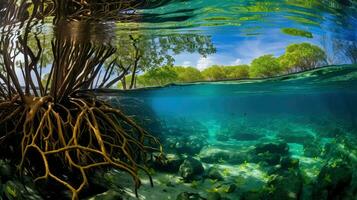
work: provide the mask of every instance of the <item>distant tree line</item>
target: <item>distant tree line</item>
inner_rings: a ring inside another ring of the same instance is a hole
[[[158,86],[173,83],[178,83],[200,81],[209,81],[231,79],[262,78],[271,77],[296,72],[308,70],[327,64],[325,52],[318,46],[307,43],[301,43],[299,44],[292,44],[287,47],[285,53],[279,57],[275,57],[272,55],[263,55],[253,60],[250,65],[223,66],[215,65],[212,66],[200,71],[196,68],[192,67],[168,66],[154,68],[138,76],[136,81],[137,87]],[[119,82],[119,87],[122,88],[122,86]]]

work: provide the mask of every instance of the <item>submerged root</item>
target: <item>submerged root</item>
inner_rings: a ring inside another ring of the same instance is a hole
[[[147,156],[152,152],[162,152],[161,146],[158,140],[149,134],[127,117],[119,110],[113,108],[101,101],[91,98],[86,98],[76,97],[70,98],[63,104],[54,103],[51,97],[32,98],[28,97],[25,102],[26,107],[20,104],[16,106],[15,103],[18,99],[8,103],[12,103],[12,115],[17,115],[19,119],[15,125],[9,126],[21,130],[21,155],[19,167],[22,171],[26,171],[35,177],[35,181],[51,179],[68,188],[72,193],[72,200],[78,199],[78,195],[88,183],[88,173],[91,169],[106,166],[113,166],[130,174],[133,179],[136,193],[141,181],[138,176],[138,170],[142,169],[147,172],[145,168],[145,163],[148,159]],[[80,177],[79,181],[69,180],[63,177],[61,168],[74,172],[79,172]],[[33,169],[34,162],[40,167]],[[7,121],[5,117],[0,121],[4,122]],[[23,113],[27,113],[25,117]]]

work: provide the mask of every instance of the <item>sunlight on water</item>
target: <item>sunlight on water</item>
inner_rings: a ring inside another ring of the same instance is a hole
[[[251,192],[257,195],[267,195],[273,199],[278,199],[292,195],[320,195],[320,191],[312,191],[312,193],[300,193],[298,188],[282,189],[294,185],[294,181],[300,182],[300,176],[295,173],[302,173],[305,180],[321,182],[321,171],[327,170],[326,164],[341,167],[342,163],[330,154],[337,151],[345,155],[347,160],[357,161],[354,153],[343,152],[340,148],[354,152],[357,133],[357,108],[354,104],[357,100],[357,65],[327,67],[301,73],[268,79],[213,82],[171,85],[155,88],[140,89],[132,91],[98,90],[97,92],[141,123],[145,128],[161,137],[167,152],[174,155],[191,156],[201,161],[207,170],[218,169],[224,180],[232,180],[240,189],[236,192],[228,192],[219,185],[193,182],[195,192],[200,192],[207,187],[209,192],[214,191],[224,196],[232,198],[239,194],[250,199]],[[278,184],[275,175],[281,177],[293,177],[289,180],[282,178],[284,186]],[[136,107],[146,108],[140,111],[135,110]],[[285,192],[279,193],[275,192],[278,188]],[[289,166],[286,172],[283,166]]]

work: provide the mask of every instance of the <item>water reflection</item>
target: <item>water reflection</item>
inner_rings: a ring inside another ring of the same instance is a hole
[[[32,25],[25,27],[31,29],[28,45],[34,49],[39,38],[43,46],[41,53],[41,65],[46,67],[51,64],[52,52],[51,41],[55,38],[61,38],[79,43],[88,42],[100,45],[104,44],[116,48],[116,52],[109,61],[104,63],[101,75],[110,73],[110,84],[100,86],[117,86],[116,81],[121,80],[123,88],[135,88],[135,73],[143,73],[157,67],[176,65],[190,65],[202,70],[213,65],[231,65],[250,64],[255,58],[272,54],[275,57],[280,57],[285,53],[284,49],[291,44],[306,42],[317,46],[323,50],[326,55],[325,64],[356,63],[356,34],[354,30],[356,20],[353,14],[356,10],[356,3],[352,1],[311,1],[307,2],[297,1],[227,1],[221,4],[214,1],[192,1],[111,1],[99,3],[88,1],[72,1],[68,3],[61,1],[35,1],[18,5],[10,2],[2,12],[3,24],[13,24],[29,20],[33,21]],[[6,14],[10,10],[16,10],[16,14]],[[307,70],[310,66],[304,67],[299,67]]]

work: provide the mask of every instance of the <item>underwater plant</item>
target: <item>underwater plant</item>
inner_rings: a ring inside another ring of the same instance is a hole
[[[32,175],[35,181],[45,181],[50,180],[71,190],[73,200],[78,199],[81,191],[89,184],[88,173],[95,168],[112,166],[129,173],[133,179],[136,193],[140,183],[137,170],[143,170],[151,177],[145,166],[151,152],[159,152],[159,159],[161,156],[162,149],[158,140],[143,129],[121,111],[112,107],[89,91],[108,79],[106,75],[99,77],[99,73],[105,61],[113,55],[116,49],[104,44],[87,41],[79,41],[72,38],[63,38],[61,34],[55,35],[51,43],[53,58],[53,64],[45,67],[50,69],[46,80],[41,80],[43,71],[41,64],[42,48],[40,39],[30,32],[45,15],[55,15],[60,10],[51,2],[32,0],[34,1],[11,1],[2,18],[0,45],[0,126],[2,130],[0,137],[2,152],[2,157],[9,157],[18,168],[22,174]],[[29,45],[31,40],[36,44],[34,48]]]

